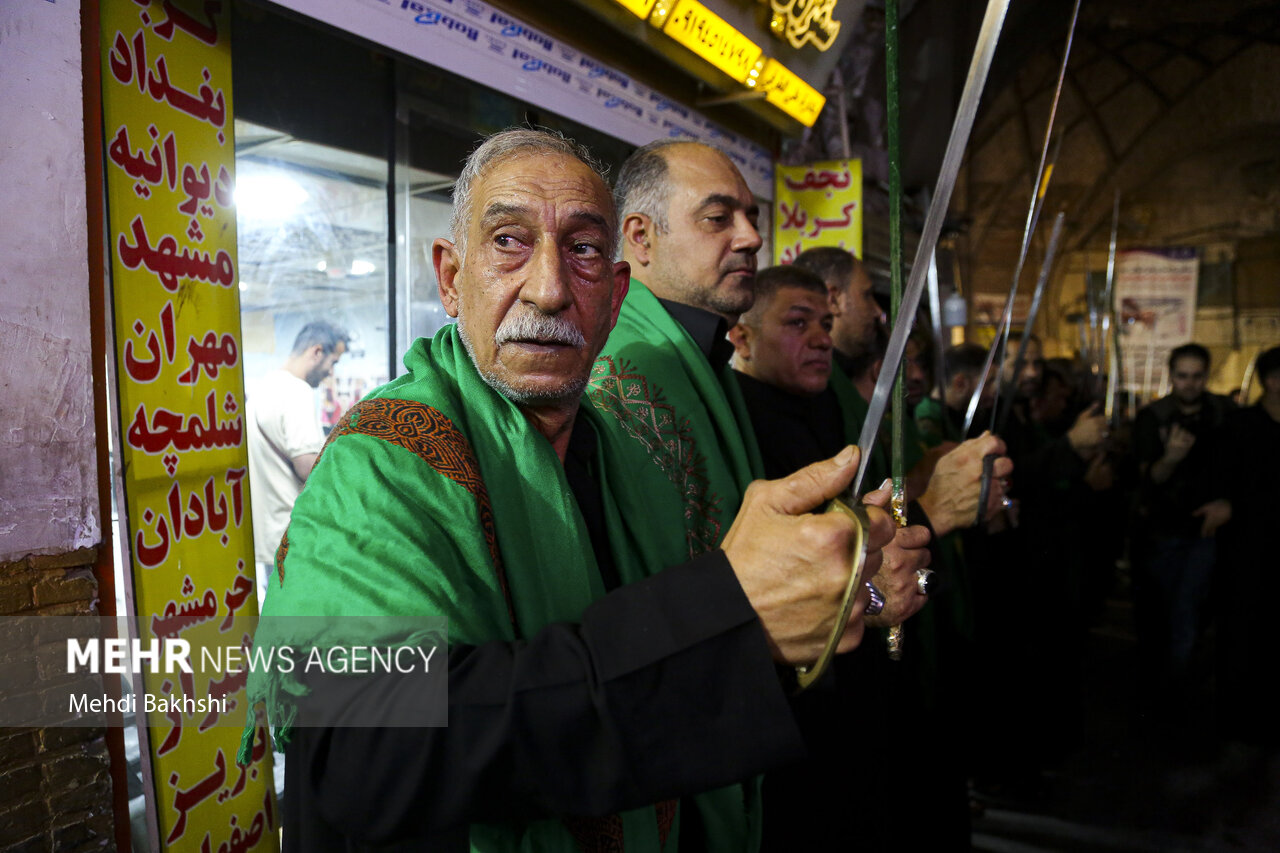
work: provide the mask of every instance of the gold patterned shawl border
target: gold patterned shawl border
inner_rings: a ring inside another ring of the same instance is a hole
[[[494,564],[512,625],[516,624],[513,605],[498,545],[492,508],[474,451],[465,437],[442,412],[424,403],[387,398],[369,398],[361,401],[346,412],[330,433],[319,456],[340,436],[351,434],[367,435],[409,450],[442,475],[464,487],[475,499],[486,543]],[[284,560],[288,547],[287,529],[276,557],[276,565],[282,585],[284,581]]]
[[[569,817],[561,820],[582,853],[624,853],[624,831],[622,817],[616,814],[602,817]],[[654,804],[660,848],[664,848],[676,817],[679,800],[671,799]]]

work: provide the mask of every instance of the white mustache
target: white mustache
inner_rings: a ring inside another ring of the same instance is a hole
[[[495,335],[495,341],[499,345],[512,341],[533,341],[545,344],[559,344],[580,348],[585,346],[586,342],[582,332],[566,318],[530,310],[513,316],[509,315],[500,325]]]

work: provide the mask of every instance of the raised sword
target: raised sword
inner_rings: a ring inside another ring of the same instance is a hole
[[[988,0],[961,98],[946,147],[941,167],[903,297],[859,439],[860,457],[857,472],[844,500],[832,500],[827,510],[846,514],[858,519],[860,547],[855,551],[853,567],[836,623],[822,653],[814,664],[797,669],[798,684],[802,690],[816,681],[830,664],[849,618],[865,567],[866,515],[856,499],[862,490],[868,463],[889,399],[894,381],[924,288],[929,258],[935,249],[996,47],[1010,0]]]
[[[1060,135],[1051,161],[1049,154],[1056,114],[1065,80],[1081,0],[1075,0],[1069,24],[1066,42],[1046,125],[1039,161],[1034,179],[1022,240],[1010,288],[996,333],[966,412],[962,435],[968,438],[989,373],[998,355],[1003,360],[1005,346],[1011,325],[1014,302],[1031,241],[1044,201],[1062,139]],[[994,425],[995,407],[993,403],[992,420]],[[988,469],[994,460],[988,460]],[[988,473],[984,478],[984,484],[989,477]]]

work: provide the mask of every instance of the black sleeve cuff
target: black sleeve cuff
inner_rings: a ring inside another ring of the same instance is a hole
[[[908,525],[916,525],[926,527],[930,533],[931,543],[936,541],[937,537],[930,521],[925,511],[917,501],[910,501],[907,505],[907,517]]]

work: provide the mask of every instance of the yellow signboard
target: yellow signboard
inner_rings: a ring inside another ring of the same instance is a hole
[[[642,20],[647,19],[655,4],[656,0],[617,0],[617,3]]]
[[[231,85],[230,4],[137,0],[101,4],[101,52],[114,321],[128,546],[138,639],[145,646],[185,641],[191,647],[190,670],[144,667],[135,706],[146,727],[159,851],[276,850],[277,840],[270,753],[260,750],[246,769],[234,765],[247,707],[244,688],[247,671],[227,665],[210,666],[194,649],[239,649],[249,645],[257,620],[244,421],[234,198],[234,151]]]
[[[774,251],[776,264],[790,264],[804,249],[822,246],[837,246],[848,250],[858,257],[862,257],[862,161],[854,159],[821,162],[797,167],[777,166],[775,172]]]
[[[761,56],[761,48],[697,0],[677,0],[676,5],[666,20],[664,33],[740,83],[745,83],[751,71]]]
[[[770,58],[766,61],[763,71],[755,82],[755,88],[766,93],[767,100],[805,126],[810,127],[814,124],[826,101],[823,95],[775,59]]]

